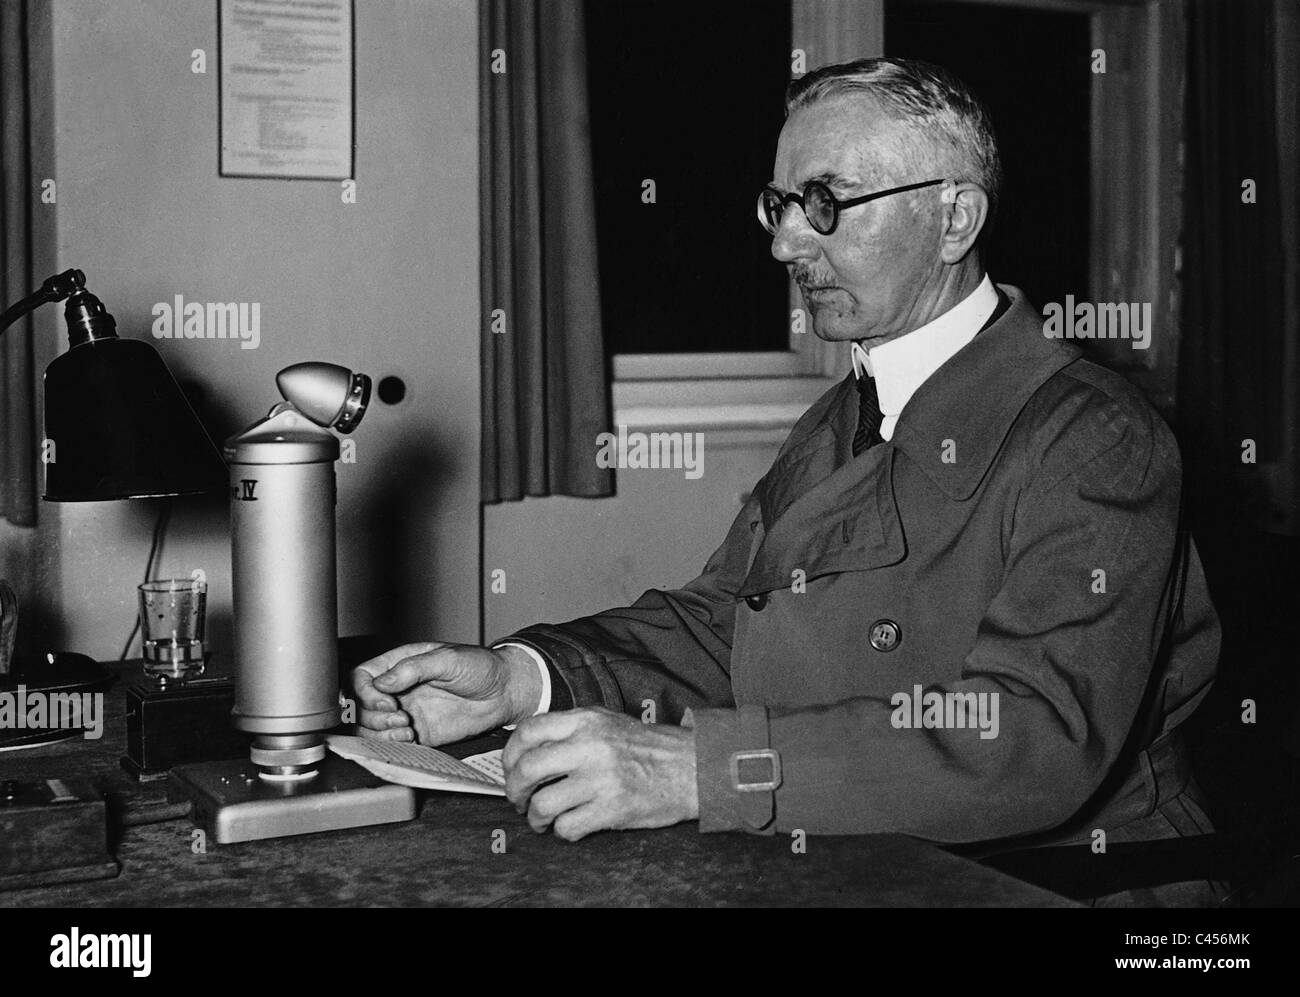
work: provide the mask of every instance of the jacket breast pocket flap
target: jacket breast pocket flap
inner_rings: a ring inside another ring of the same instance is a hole
[[[906,556],[906,545],[890,488],[853,489],[856,494],[840,496],[849,501],[811,504],[804,510],[802,502],[792,506],[763,536],[748,573],[736,595],[741,598],[790,586],[800,570],[807,581],[829,574],[876,569],[898,563]]]

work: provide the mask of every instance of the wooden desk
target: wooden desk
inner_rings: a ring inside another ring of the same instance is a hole
[[[209,845],[205,854],[192,852],[193,830],[184,806],[168,805],[162,784],[138,784],[118,767],[125,740],[122,682],[105,695],[105,733],[100,741],[77,740],[0,756],[0,780],[88,775],[108,794],[118,839],[114,849],[122,870],[115,879],[0,893],[0,906],[391,906],[448,905],[481,906],[783,905],[802,906],[1073,906],[1069,901],[926,843],[901,835],[809,837],[806,854],[794,854],[789,836],[700,835],[693,824],[655,831],[600,833],[575,844],[535,833],[504,799],[437,793],[422,794],[421,817],[409,823],[226,846]],[[494,831],[505,832],[506,853],[493,853]]]

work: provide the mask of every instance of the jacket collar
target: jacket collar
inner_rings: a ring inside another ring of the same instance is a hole
[[[1042,321],[1020,290],[1010,285],[998,285],[1011,301],[1008,310],[950,359],[917,389],[900,416],[890,443],[907,455],[947,497],[959,501],[970,497],[978,487],[1020,411],[1044,382],[1081,355],[1076,346],[1043,336]]]
[[[988,469],[1019,412],[1046,380],[1081,354],[1075,345],[1043,336],[1041,319],[1017,287],[998,285],[1010,301],[1008,308],[916,390],[900,415],[891,439],[855,459],[850,452],[860,410],[854,376],[851,371],[827,397],[804,416],[759,488],[764,521],[769,531],[794,503],[824,503],[860,476],[854,469],[888,456],[890,466],[895,449],[902,451],[949,498],[962,501],[972,495]]]
[[[918,389],[902,412],[891,440],[852,458],[851,443],[859,408],[852,372],[825,400],[805,415],[807,429],[796,428],[791,443],[757,487],[765,532],[737,595],[744,596],[789,584],[792,570],[799,567],[809,579],[833,571],[858,570],[895,563],[906,556],[907,547],[891,483],[899,458],[916,464],[945,495],[958,502],[969,498],[983,479],[1017,416],[1040,386],[1081,354],[1075,346],[1044,337],[1040,318],[1017,288],[1002,284],[1010,306]]]

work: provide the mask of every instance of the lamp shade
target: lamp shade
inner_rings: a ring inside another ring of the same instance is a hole
[[[170,496],[224,490],[228,485],[227,467],[157,351],[147,342],[110,335],[82,340],[52,362],[45,372],[46,501],[99,501],[138,497]]]

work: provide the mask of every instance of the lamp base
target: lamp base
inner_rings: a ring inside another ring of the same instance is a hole
[[[201,763],[174,768],[168,780],[168,797],[172,802],[190,800],[194,805],[193,819],[218,845],[413,820],[418,815],[414,790],[380,780],[356,763],[331,755],[324,758],[314,778],[294,782],[266,781],[258,777],[257,768],[249,759]]]

